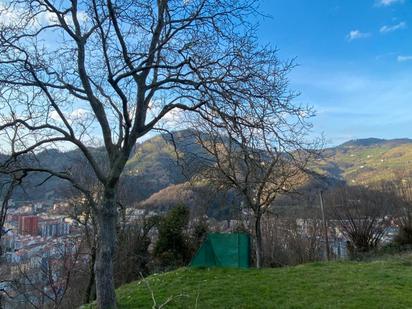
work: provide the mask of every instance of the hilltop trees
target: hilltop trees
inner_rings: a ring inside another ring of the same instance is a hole
[[[248,18],[256,12],[256,1],[209,0],[107,1],[8,0],[2,3],[0,9],[0,139],[12,145],[8,150],[10,157],[6,165],[21,156],[29,154],[32,159],[10,172],[24,171],[30,173],[40,172],[69,181],[89,200],[93,198],[92,192],[77,181],[70,170],[54,170],[40,165],[35,156],[43,147],[79,148],[102,188],[101,199],[91,205],[97,228],[97,253],[95,262],[97,303],[98,308],[116,308],[113,274],[113,256],[116,245],[116,225],[118,221],[117,195],[119,180],[136,141],[153,130],[159,129],[165,117],[172,118],[180,114],[176,111],[197,113],[204,119],[213,122],[215,116],[233,123],[248,123],[248,116],[251,110],[265,111],[275,119],[289,109],[278,90],[279,80],[283,81],[275,50],[258,47],[255,37],[255,28]],[[103,146],[93,151],[90,146]]]

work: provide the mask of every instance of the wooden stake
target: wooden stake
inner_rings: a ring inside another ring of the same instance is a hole
[[[330,251],[328,235],[328,229],[325,217],[324,206],[323,195],[323,191],[320,191],[320,202],[322,218],[324,234],[325,242],[325,252],[326,258],[329,262],[330,258]]]

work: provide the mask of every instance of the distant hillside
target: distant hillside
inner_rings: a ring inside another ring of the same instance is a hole
[[[136,146],[134,153],[129,160],[126,167],[125,174],[135,178],[136,183],[139,182],[144,191],[138,200],[146,199],[151,195],[171,185],[175,185],[184,183],[190,179],[201,169],[200,158],[207,156],[199,145],[195,142],[195,138],[190,130],[185,130],[174,133],[173,137],[168,134],[164,134],[156,136]]]
[[[383,145],[395,147],[398,146],[405,144],[412,144],[412,140],[410,139],[394,139],[388,140],[376,138],[367,138],[363,139],[359,139],[351,140],[342,144],[336,148],[359,147],[366,147],[381,146]]]
[[[171,186],[167,192],[175,196],[185,196],[186,193],[172,191],[186,190],[185,186],[175,186],[185,183],[203,167],[199,158],[204,158],[208,156],[196,142],[191,130],[185,130],[174,133],[173,140],[169,134],[159,135],[137,144],[125,170],[124,180],[132,187],[130,201],[134,203],[147,200],[147,205],[153,205],[152,201],[156,200],[156,196],[165,196],[165,191],[161,191]],[[322,157],[313,166],[314,170],[326,176],[329,180],[327,185],[341,181],[356,185],[368,184],[383,180],[390,180],[396,178],[412,178],[412,140],[406,139],[387,140],[374,138],[368,138],[349,141],[339,146],[323,150]],[[69,186],[66,182],[53,178],[49,180],[40,187],[35,186],[45,179],[46,175],[39,174],[31,176],[24,190],[20,190],[16,196],[20,200],[37,200],[61,197],[63,192],[68,190]],[[70,169],[80,161],[82,157],[79,151],[63,152],[51,149],[38,154],[39,163],[59,171]],[[103,152],[97,148],[92,151],[104,160]],[[159,191],[158,195],[151,196]],[[0,154],[0,159],[4,158]]]
[[[211,217],[222,219],[234,218],[239,210],[239,207],[231,207],[235,205],[240,206],[240,199],[232,192],[215,192],[206,182],[193,184],[186,182],[184,183],[175,185],[171,185],[155,193],[145,200],[139,203],[138,207],[160,211],[166,211],[175,206],[183,204],[190,208],[193,214],[200,215],[206,214]]]
[[[412,175],[412,140],[408,139],[401,139],[387,140],[371,138],[350,141],[336,147],[327,149],[323,152],[323,159],[318,161],[319,167],[331,176],[344,180],[349,184],[368,184],[385,180],[391,180],[397,178],[410,178]]]
[[[128,191],[131,195],[131,200],[136,202],[144,200],[148,198],[153,194],[171,185],[184,183],[194,175],[199,169],[198,158],[205,155],[202,151],[201,147],[194,142],[193,134],[188,130],[176,132],[173,136],[173,140],[169,134],[162,134],[149,139],[142,143],[137,144],[127,164],[124,175],[124,180],[134,188]],[[14,197],[15,199],[28,201],[49,199],[50,198],[59,198],[69,190],[70,186],[67,182],[54,177],[49,179],[39,187],[38,184],[42,183],[47,178],[47,174],[37,173],[26,179],[24,189],[18,190]],[[34,163],[58,171],[63,171],[70,170],[82,160],[82,156],[79,150],[64,152],[54,149],[49,149],[37,154],[37,161]],[[99,157],[99,160],[105,160],[100,148],[91,150]],[[0,161],[5,160],[6,156],[0,154]]]

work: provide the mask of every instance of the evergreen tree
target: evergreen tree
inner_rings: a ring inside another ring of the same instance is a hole
[[[183,205],[179,205],[168,212],[160,221],[158,227],[159,236],[154,251],[154,255],[158,260],[159,263],[162,268],[177,267],[182,266],[188,263],[190,258],[190,251],[188,238],[185,232],[188,226],[190,213],[188,208]]]

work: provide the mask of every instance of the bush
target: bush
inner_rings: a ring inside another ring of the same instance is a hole
[[[149,218],[145,218],[141,221],[127,226],[120,230],[118,236],[118,244],[116,253],[114,258],[115,282],[117,286],[136,280],[140,279],[142,275],[148,275],[151,271],[149,264],[151,257],[149,249],[151,242],[150,233],[157,223],[158,219],[157,217],[151,217]]]
[[[400,227],[398,235],[395,237],[394,242],[399,245],[401,246],[408,245],[412,245],[412,227],[410,226],[403,226],[401,227]]]
[[[160,267],[164,269],[168,269],[182,266],[188,263],[190,259],[190,249],[189,240],[186,234],[186,230],[189,222],[189,217],[190,213],[188,208],[183,205],[179,205],[168,212],[160,221],[158,225],[158,239],[155,246],[154,255]]]
[[[203,219],[200,219],[194,223],[191,229],[192,230],[191,235],[191,246],[190,244],[191,250],[191,255],[193,256],[197,251],[200,247],[205,239],[209,230],[209,227],[207,221]]]

